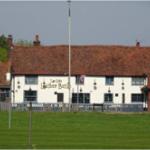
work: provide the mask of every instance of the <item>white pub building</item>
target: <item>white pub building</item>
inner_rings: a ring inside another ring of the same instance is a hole
[[[114,103],[118,104],[125,103],[129,104],[132,103],[142,103],[144,99],[141,89],[144,85],[146,82],[147,84],[146,78],[142,77],[136,77],[102,76],[93,76],[84,75],[80,76],[72,76],[71,79],[71,83],[72,103],[77,103],[77,100],[79,100],[79,103],[99,103],[97,104],[106,103]],[[28,101],[32,101],[37,103],[69,103],[68,90],[68,77],[66,76],[58,76],[50,75],[52,76],[44,75],[16,75],[12,80],[12,89],[14,92],[12,96],[12,101],[16,103],[20,103]]]
[[[97,45],[87,46],[71,46],[71,84],[70,88],[71,98],[71,103],[101,104],[107,103],[120,104],[130,104],[141,103],[144,105],[149,107],[149,85],[150,63],[150,47],[141,47],[139,43],[135,46],[101,46]],[[11,71],[11,99],[12,103],[21,103],[31,101],[34,103],[69,103],[68,80],[68,46],[64,45],[50,46],[41,46],[39,41],[35,41],[35,45],[30,47],[16,46],[14,48],[11,52]],[[146,91],[145,93],[142,91]]]

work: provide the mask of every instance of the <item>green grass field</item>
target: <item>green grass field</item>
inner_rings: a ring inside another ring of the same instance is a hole
[[[39,112],[33,113],[32,148],[54,148],[61,149],[65,148],[72,149],[93,149],[97,148],[98,149],[113,148],[117,149],[122,148],[132,148],[141,149],[150,148],[150,114],[147,113],[143,114],[129,114],[93,113],[59,113]],[[28,148],[28,112],[12,112],[12,128],[8,129],[8,112],[0,112],[0,148],[6,149],[13,148]]]

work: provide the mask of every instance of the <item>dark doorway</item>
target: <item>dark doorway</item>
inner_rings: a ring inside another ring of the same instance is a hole
[[[57,93],[57,102],[59,103],[63,103],[64,99],[64,94],[62,93]]]
[[[123,92],[122,97],[122,104],[125,104],[125,94]]]

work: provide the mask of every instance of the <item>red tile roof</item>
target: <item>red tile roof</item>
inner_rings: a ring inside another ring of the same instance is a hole
[[[78,75],[80,74],[96,76],[110,75],[119,76],[140,76],[144,74],[150,74],[150,47],[146,47],[112,46],[91,46],[72,46],[72,71],[72,75]],[[31,74],[54,75],[67,75],[68,71],[68,45],[59,45],[55,46],[23,47],[15,47],[11,54],[12,60],[12,68],[13,74]]]
[[[9,85],[9,82],[6,81],[6,73],[9,72],[10,64],[10,62],[0,62],[0,87],[4,87]]]

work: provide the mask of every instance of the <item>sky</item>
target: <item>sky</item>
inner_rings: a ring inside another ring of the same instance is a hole
[[[140,41],[142,46],[150,46],[150,1],[123,1],[125,2],[117,1],[71,1],[71,43],[74,45],[124,45],[135,45],[136,40]],[[23,1],[0,1],[0,33],[5,35],[12,34],[15,41],[22,39],[22,40],[26,40],[33,41],[35,34],[39,34],[42,45],[47,45],[68,44],[68,6],[66,1]]]

